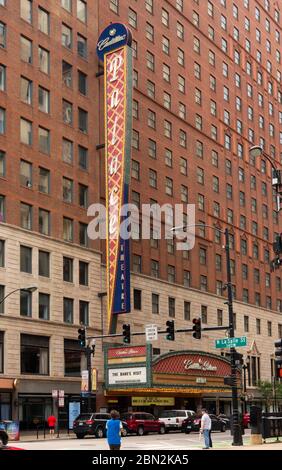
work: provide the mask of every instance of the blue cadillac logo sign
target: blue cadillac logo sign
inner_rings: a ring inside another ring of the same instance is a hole
[[[120,23],[113,23],[103,30],[103,31],[99,37],[97,44],[97,48],[96,49],[98,57],[101,61],[104,61],[104,55],[109,52],[113,50],[126,45],[130,46],[132,41],[132,37],[130,32],[126,26]]]

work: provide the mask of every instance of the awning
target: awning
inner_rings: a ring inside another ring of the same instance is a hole
[[[13,390],[14,388],[14,380],[16,379],[10,379],[0,378],[0,390]]]

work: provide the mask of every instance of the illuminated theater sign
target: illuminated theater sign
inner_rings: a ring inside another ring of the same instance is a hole
[[[115,323],[113,319],[115,314],[130,312],[130,273],[129,240],[121,238],[120,227],[122,220],[121,207],[128,202],[128,191],[130,176],[130,166],[132,119],[132,52],[130,47],[131,41],[130,31],[121,23],[113,23],[102,32],[97,43],[97,54],[100,60],[104,62],[105,137],[106,163],[105,162],[106,179],[107,229],[107,283],[108,305],[108,332],[115,332]]]

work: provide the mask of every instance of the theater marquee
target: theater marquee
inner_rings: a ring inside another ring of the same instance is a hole
[[[108,316],[108,333],[115,333],[115,323],[113,319],[115,314],[130,312],[130,274],[129,241],[122,238],[120,232],[120,227],[122,220],[121,207],[128,202],[128,191],[130,176],[131,138],[132,130],[132,52],[130,47],[131,41],[131,34],[125,26],[119,23],[115,23],[108,26],[100,35],[97,45],[97,55],[104,63],[104,88],[105,118],[106,192],[107,214],[107,272]]]

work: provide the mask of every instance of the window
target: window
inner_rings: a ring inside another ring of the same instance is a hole
[[[119,10],[119,0],[110,0],[109,5],[110,11],[111,9],[114,13],[118,14]]]
[[[187,176],[187,160],[185,158],[181,157],[180,158],[180,173],[186,176]]]
[[[61,6],[65,9],[70,12],[72,11],[72,0],[61,0]]]
[[[80,324],[87,326],[89,325],[89,302],[80,300],[79,303],[79,320]]]
[[[32,248],[21,245],[20,248],[20,270],[21,272],[32,273]]]
[[[20,0],[20,14],[21,18],[31,24],[32,22],[32,0]]]
[[[78,124],[79,130],[85,133],[89,132],[88,131],[88,112],[80,108],[78,108]]]
[[[50,212],[46,210],[42,209],[39,209],[39,219],[38,224],[39,228],[39,232],[45,235],[50,235]]]
[[[85,208],[89,207],[88,206],[88,187],[84,185],[80,184],[79,185],[79,206]]]
[[[133,254],[133,270],[134,272],[141,273],[141,262],[142,260],[140,255]]]
[[[72,125],[73,123],[73,104],[65,100],[63,100],[63,122],[67,124]]]
[[[168,313],[169,317],[174,318],[175,318],[175,298],[171,297],[168,297],[168,307],[169,311]]]
[[[32,81],[27,79],[23,77],[21,77],[20,82],[20,94],[21,100],[27,104],[31,105],[32,103]]]
[[[161,18],[162,24],[163,24],[167,27],[169,27],[169,14],[163,7],[162,9]]]
[[[49,12],[40,7],[38,7],[38,29],[45,34],[49,35],[50,27],[50,21]]]
[[[39,127],[38,130],[39,148],[40,151],[48,155],[50,154],[50,131],[41,127]]]
[[[77,34],[77,52],[79,56],[83,58],[87,58],[87,53],[88,55],[87,48],[87,39],[81,35],[79,34]]]
[[[32,62],[32,41],[31,41],[23,36],[21,36],[20,45],[20,54],[21,60],[31,64]]]
[[[87,19],[87,5],[85,1],[81,0],[77,0],[77,18],[84,23],[86,23]]]
[[[48,113],[50,112],[50,92],[47,90],[39,86],[38,91],[38,96],[39,110],[43,112]]]
[[[249,332],[249,318],[248,316],[244,316],[244,332]]]
[[[168,65],[164,64],[163,65],[163,78],[166,82],[170,82],[170,67]]]
[[[21,334],[21,374],[45,375],[49,375],[49,337]]]
[[[0,64],[0,91],[5,91],[6,89],[6,66]]]
[[[155,314],[159,314],[159,296],[158,294],[152,293],[152,313]]]
[[[38,270],[39,276],[50,277],[50,253],[48,252],[39,250],[39,263]]]
[[[147,80],[147,93],[150,98],[155,99],[155,84],[149,80]]]
[[[202,323],[207,324],[208,320],[207,315],[208,311],[207,313],[207,306],[201,305],[201,317]]]
[[[49,320],[50,316],[50,296],[49,294],[39,293],[39,318],[45,320]]]
[[[80,223],[79,224],[79,244],[82,246],[88,246],[87,226],[87,224],[81,223]]]
[[[23,316],[31,317],[32,315],[32,292],[22,289],[20,291],[20,315]]]
[[[166,194],[172,196],[173,194],[173,180],[171,178],[167,177],[166,176],[165,183],[165,190]]]
[[[5,210],[5,196],[0,195],[0,220],[1,222],[5,222],[6,211]]]
[[[184,301],[184,320],[186,321],[190,321],[191,319],[191,303],[187,301]]]
[[[50,190],[50,171],[46,169],[39,167],[39,184],[38,188],[39,192],[46,193],[44,194],[49,194]]]
[[[81,367],[81,348],[77,341],[75,340],[64,339],[64,366],[65,376],[70,377],[80,377],[81,371],[85,367]]]
[[[32,187],[32,164],[23,160],[20,160],[20,184],[25,187],[30,188]]]
[[[193,38],[193,49],[195,53],[200,54],[200,41],[195,35]]]
[[[152,277],[159,278],[159,262],[155,260],[151,260],[151,275]]]
[[[67,282],[73,282],[73,258],[63,257],[63,280]]]
[[[66,25],[64,24],[62,24],[62,45],[67,48],[70,49],[72,48],[72,29]]]
[[[27,145],[32,145],[32,124],[31,122],[26,120],[26,119],[21,118],[20,123],[20,133],[21,143],[23,143]]]
[[[271,321],[267,321],[267,328],[268,336],[271,337],[272,335],[272,323]]]
[[[32,228],[32,206],[25,203],[21,203],[20,206],[20,215],[21,227],[27,229],[27,230],[31,230]]]
[[[50,64],[50,55],[49,51],[39,46],[38,49],[38,55],[39,67],[40,71],[46,74],[49,74]]]
[[[65,217],[63,219],[63,237],[65,241],[73,242],[73,220]]]
[[[64,138],[63,137],[62,146],[62,157],[63,161],[67,163],[72,164],[73,160],[73,142],[70,141]]]
[[[154,42],[154,28],[150,23],[146,22],[146,37],[149,41]]]
[[[168,265],[168,281],[172,283],[175,283],[175,268],[174,266]]]
[[[63,301],[63,306],[64,322],[67,323],[73,323],[73,299],[68,298],[64,298]]]
[[[135,289],[134,288],[133,293],[134,309],[137,310],[142,310],[142,294],[141,290],[137,289]]]
[[[63,177],[63,201],[65,202],[72,203],[73,201],[73,180]]]
[[[200,290],[204,291],[206,292],[208,287],[207,282],[207,277],[202,275],[200,277]]]
[[[5,158],[6,156],[5,152],[4,152],[0,150],[0,177],[5,177],[6,173],[6,163]]]
[[[156,188],[157,188],[157,172],[155,170],[149,169],[149,183],[151,187]]]
[[[152,71],[154,71],[155,65],[155,58],[154,56],[151,52],[147,51],[146,54],[146,60],[147,68]]]
[[[81,261],[79,261],[79,284],[81,285],[88,286],[88,280],[89,264],[85,262]]]
[[[156,129],[156,113],[153,111],[149,109],[148,110],[148,114],[147,121],[148,127],[150,127],[154,129]]]
[[[5,48],[6,46],[6,25],[4,23],[0,22],[0,47]]]
[[[184,40],[184,27],[181,23],[177,21],[176,27],[177,37],[182,40]]]
[[[78,148],[78,163],[80,168],[84,170],[87,170],[88,166],[88,149],[85,148],[79,145]]]

